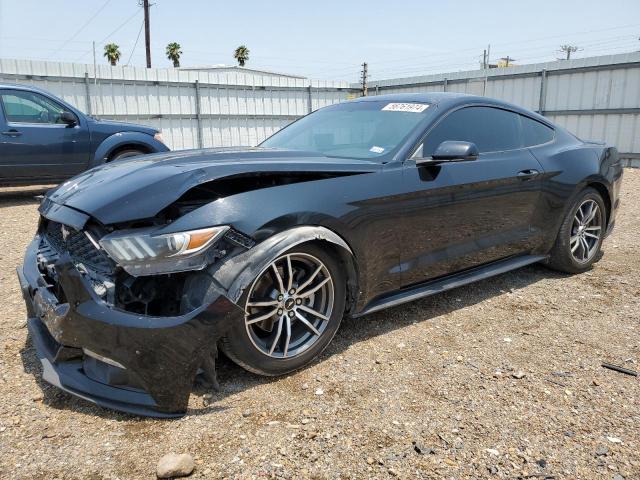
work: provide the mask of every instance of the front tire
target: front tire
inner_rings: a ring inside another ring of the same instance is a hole
[[[581,192],[573,203],[562,223],[556,242],[551,252],[548,264],[551,268],[568,273],[579,273],[589,270],[598,259],[606,227],[606,212],[604,202],[599,192],[592,188],[588,188]]]
[[[114,155],[110,158],[109,157],[109,162],[140,155],[144,155],[146,153],[142,151],[135,149],[127,149],[119,152]]]
[[[244,321],[233,324],[226,336],[222,338],[221,345],[223,352],[238,365],[252,372],[267,376],[284,375],[307,365],[327,347],[338,329],[345,309],[345,274],[338,261],[330,252],[315,244],[304,244],[295,247],[276,258],[259,273],[251,285],[245,291],[239,303],[245,310]]]

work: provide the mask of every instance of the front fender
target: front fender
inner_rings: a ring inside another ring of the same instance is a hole
[[[232,301],[237,303],[245,290],[258,275],[276,258],[295,246],[304,243],[312,241],[325,241],[337,246],[337,250],[341,253],[341,258],[347,269],[347,277],[353,286],[356,282],[356,266],[353,253],[348,244],[336,233],[322,226],[301,226],[283,231],[267,239],[248,250],[218,265],[211,267],[210,273],[216,281],[226,292],[226,296]]]
[[[148,134],[140,132],[118,132],[108,137],[101,142],[97,148],[91,162],[91,167],[104,163],[108,160],[112,152],[118,148],[125,145],[138,146],[153,153],[168,151],[169,149],[165,144],[157,140]]]

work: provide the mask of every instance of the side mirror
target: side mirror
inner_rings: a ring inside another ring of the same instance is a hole
[[[71,127],[71,126],[75,126],[77,124],[77,120],[76,116],[72,113],[68,111],[63,111],[60,115],[59,120],[60,118],[60,122],[64,123]]]
[[[426,164],[433,164],[447,162],[453,162],[475,160],[478,158],[479,154],[478,148],[474,143],[463,141],[444,141],[438,146],[433,154],[430,158],[420,158],[416,160],[417,165]]]

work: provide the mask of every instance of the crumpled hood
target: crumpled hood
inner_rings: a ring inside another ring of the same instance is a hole
[[[372,161],[325,157],[316,153],[260,148],[222,148],[224,149],[192,150],[148,155],[110,163],[89,170],[65,182],[47,194],[47,200],[89,214],[105,225],[152,217],[196,185],[222,178],[256,172],[374,172],[382,166]]]

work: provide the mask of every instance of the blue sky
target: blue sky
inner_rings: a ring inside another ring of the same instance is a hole
[[[367,60],[372,78],[378,79],[476,68],[486,45],[491,43],[491,60],[510,54],[519,64],[555,60],[560,43],[576,44],[582,48],[574,57],[592,56],[640,50],[640,0],[561,0],[512,1],[380,0],[357,1],[247,0],[241,2],[206,0],[155,0],[151,13],[153,67],[171,67],[164,54],[166,44],[175,40],[183,46],[182,66],[233,63],[232,52],[239,44],[246,44],[251,53],[248,66],[294,73],[321,79],[357,80],[361,63]],[[120,45],[122,53],[121,64],[145,65],[143,32],[134,48],[144,18],[136,0],[0,0],[0,57],[92,62],[92,39],[98,43],[98,62],[106,63],[101,53],[105,43],[112,41]]]

